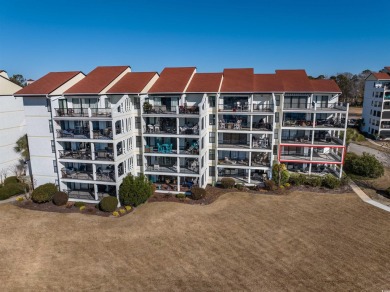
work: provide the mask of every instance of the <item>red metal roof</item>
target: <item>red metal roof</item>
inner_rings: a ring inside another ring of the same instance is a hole
[[[165,68],[161,73],[159,78],[149,91],[149,93],[182,93],[185,89],[196,69],[196,67],[182,67],[178,68]]]
[[[107,93],[114,94],[118,93],[119,94],[128,94],[132,93],[136,94],[141,93],[144,88],[157,73],[155,72],[129,72],[124,75],[116,84],[107,91]]]
[[[276,70],[276,73],[277,77],[281,79],[283,84],[284,90],[286,92],[308,92],[312,91],[312,87],[309,79],[305,71],[306,70]]]
[[[222,77],[222,73],[196,73],[192,79],[186,91],[187,92],[205,93],[212,92],[210,93],[218,92],[221,82]]]
[[[34,82],[15,93],[15,95],[45,95],[49,94],[71,79],[80,73],[83,73],[80,71],[74,71],[70,72],[51,72],[42,77]]]
[[[255,74],[254,77],[254,86],[253,91],[256,92],[283,92],[284,90],[283,84],[281,79],[276,76],[276,74]]]
[[[374,76],[379,80],[390,80],[390,75],[386,73],[372,73],[373,77]]]
[[[130,67],[128,66],[101,66],[96,68],[92,71],[83,79],[77,83],[65,92],[65,94],[98,94],[114,80],[127,69]]]
[[[335,81],[333,80],[321,79],[323,80],[310,80],[311,85],[313,90],[313,92],[326,92],[337,93],[341,93],[341,90]]]
[[[225,69],[223,73],[223,80],[222,84],[221,91],[226,93],[231,92],[253,92],[253,84],[254,68],[241,68],[239,69]]]

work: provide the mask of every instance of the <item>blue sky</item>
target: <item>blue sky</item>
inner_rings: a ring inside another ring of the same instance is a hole
[[[8,1],[0,0],[0,69],[6,70],[10,75],[20,73],[26,77],[36,79],[50,71],[80,70],[87,73],[98,65],[130,65],[134,71],[160,71],[166,66],[196,66],[199,72],[219,72],[226,68],[254,67],[256,73],[272,73],[276,69],[306,69],[307,73],[314,76],[321,74],[329,75],[346,71],[357,73],[365,69],[378,70],[390,64],[390,23],[389,18],[390,0],[378,0],[373,3],[366,1],[329,0],[325,1],[274,0],[270,1],[230,1],[226,0],[192,1],[181,0],[147,1],[99,1],[63,1]]]

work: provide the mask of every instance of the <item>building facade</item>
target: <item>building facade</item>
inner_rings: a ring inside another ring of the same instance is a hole
[[[25,114],[23,104],[23,98],[13,96],[13,94],[21,89],[21,87],[10,81],[6,71],[0,70],[0,101],[1,103],[0,112],[0,174],[3,178],[6,176],[15,175],[15,167],[20,164],[19,160],[22,159],[21,155],[15,152],[14,149],[17,140],[26,134],[26,127]]]
[[[25,98],[26,113],[39,101],[41,108],[46,114],[39,118],[42,127],[28,127],[32,133],[30,141],[32,155],[48,157],[44,169],[38,166],[40,162],[32,161],[33,174],[36,179],[34,168],[40,178],[37,185],[47,182],[56,182],[72,199],[95,202],[108,195],[118,195],[120,185],[126,175],[144,173],[155,185],[158,192],[175,193],[189,191],[194,184],[204,188],[207,184],[218,184],[223,177],[233,177],[237,183],[256,185],[271,177],[273,163],[278,162],[286,163],[289,170],[311,174],[333,173],[340,178],[345,152],[345,136],[348,105],[339,103],[340,90],[332,80],[310,80],[304,70],[277,70],[275,74],[255,74],[253,69],[226,69],[220,73],[197,73],[195,67],[165,68],[160,75],[155,72],[132,72],[128,66],[98,67],[85,76],[82,72],[52,73],[47,74],[69,74],[68,79],[52,82],[50,88],[39,88],[49,83],[46,75],[16,94]],[[40,134],[45,137],[45,142],[38,140],[34,131],[42,131],[44,122],[47,129]],[[46,101],[47,108],[42,107]]]
[[[385,67],[382,73],[372,73],[367,77],[365,82],[364,97],[362,118],[363,118],[361,129],[362,131],[382,139],[390,139],[390,67]]]

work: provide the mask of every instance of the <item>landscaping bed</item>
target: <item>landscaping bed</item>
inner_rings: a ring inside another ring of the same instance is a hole
[[[179,198],[174,194],[169,194],[155,192],[148,200],[148,202],[173,202],[189,204],[194,205],[207,205],[212,203],[216,200],[222,195],[229,192],[237,192],[237,189],[225,189],[218,187],[206,186],[206,195],[204,198],[197,200],[192,199],[190,195],[188,195],[184,198]]]
[[[68,202],[68,204],[63,206],[55,206],[52,202],[42,203],[41,204],[35,203],[30,200],[25,200],[21,201],[17,201],[13,202],[14,205],[23,208],[31,210],[47,212],[66,213],[79,213],[89,215],[95,215],[99,216],[106,217],[112,216],[112,213],[108,212],[104,212],[97,208],[96,204],[88,203],[84,203],[85,208],[77,207],[73,204],[75,202]],[[124,213],[123,214],[118,211],[119,215],[123,216],[133,211],[135,209],[131,208],[131,210]],[[120,209],[125,209],[123,208],[117,208]]]

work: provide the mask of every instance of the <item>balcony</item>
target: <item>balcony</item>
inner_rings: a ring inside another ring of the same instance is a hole
[[[179,114],[194,115],[199,115],[199,106],[179,106]]]
[[[297,111],[302,110],[309,111],[330,111],[328,110],[334,111],[332,110],[341,111],[346,111],[347,109],[348,104],[347,103],[337,102],[312,102],[311,104],[308,102],[285,102],[283,106],[283,110],[286,111]]]
[[[55,108],[56,116],[57,117],[103,117],[107,118],[112,116],[112,109],[110,108]]]
[[[257,112],[273,112],[273,104],[265,104],[255,103],[251,104],[246,102],[245,103],[223,104],[219,104],[218,107],[218,111],[221,112],[227,112],[232,113],[239,112],[237,113],[246,112],[252,112],[250,111]]]
[[[280,161],[296,161],[309,162],[311,161],[327,163],[342,163],[341,158],[342,157],[332,152],[325,153],[318,151],[313,151],[313,156],[311,160],[310,155],[310,151],[306,152],[290,152],[282,151],[280,157]]]
[[[90,150],[83,149],[81,150],[74,150],[76,151],[68,150],[59,150],[59,158],[62,159],[68,159],[87,160],[91,160],[91,154]]]
[[[153,165],[147,165],[146,170],[148,172],[153,172],[172,173],[178,173],[178,169],[176,165],[160,165],[157,164]],[[199,169],[195,167],[193,168],[189,168],[189,167],[185,165],[181,165],[180,168],[180,173],[193,174],[198,174],[199,170]]]
[[[114,159],[114,153],[111,151],[103,150],[99,150],[95,152],[95,160],[109,161],[113,161]]]
[[[93,131],[93,139],[110,140],[114,139],[113,138],[113,134],[111,129],[109,126],[109,128],[94,130]]]
[[[343,119],[329,119],[325,120],[316,120],[316,122],[315,122],[311,120],[284,120],[282,124],[283,124],[284,127],[311,127],[322,128],[320,127],[327,128],[345,128],[345,120]]]
[[[78,167],[69,167],[69,166],[61,169],[61,174],[63,179],[85,180],[94,180],[93,177],[93,171],[91,170],[84,170],[86,169],[85,165],[82,165],[77,168]],[[96,177],[96,181],[115,182],[115,180],[114,169],[109,167],[104,169],[101,168],[103,167],[98,167],[97,170]]]
[[[282,135],[282,143],[297,144],[311,144],[312,142],[312,136],[304,135],[306,136],[287,137],[283,137]],[[326,145],[343,145],[343,141],[339,138],[334,136],[329,136],[325,137],[317,138],[315,136],[314,140],[314,144],[321,145],[321,144]]]
[[[57,138],[61,138],[78,139],[90,139],[90,134],[89,130],[85,129],[86,130],[82,129],[76,130],[78,129],[69,129],[65,130],[57,130]]]

